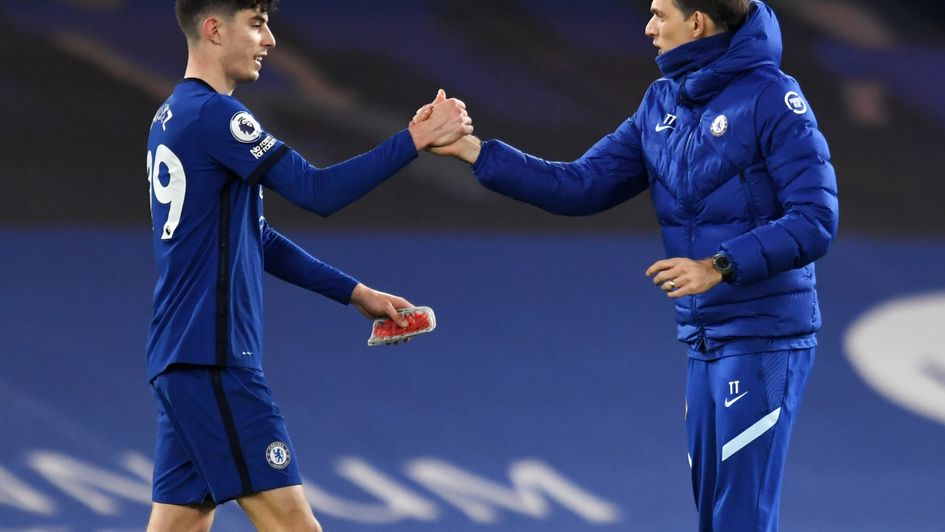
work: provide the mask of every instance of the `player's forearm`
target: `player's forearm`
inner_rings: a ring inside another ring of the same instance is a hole
[[[264,266],[266,272],[282,280],[317,293],[343,304],[348,304],[354,288],[359,284],[357,280],[335,268],[322,262],[265,224],[263,230]]]
[[[372,150],[356,157],[327,168],[316,168],[292,150],[266,176],[264,184],[296,205],[323,216],[332,214],[365,195],[378,185],[399,171],[418,156],[411,137],[406,130],[392,137]]]

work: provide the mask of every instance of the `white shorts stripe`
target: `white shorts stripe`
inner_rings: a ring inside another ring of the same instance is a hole
[[[775,410],[762,418],[750,427],[722,446],[722,461],[724,461],[753,441],[759,437],[776,424],[780,416],[781,406]]]

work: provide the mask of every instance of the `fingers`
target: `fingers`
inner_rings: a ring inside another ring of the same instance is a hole
[[[465,104],[458,100],[454,99],[451,99],[429,104],[420,109],[427,110],[427,117],[438,111],[442,114],[451,115],[458,113],[461,116],[468,116]]]
[[[693,295],[696,293],[688,288],[678,288],[670,292],[667,292],[667,296],[672,299],[678,299],[687,296]]]
[[[698,261],[684,258],[672,258],[656,262],[648,268],[646,274],[652,277],[652,282],[670,297],[674,299],[703,293],[711,289],[720,282],[720,275],[712,268],[710,259]]]
[[[415,124],[429,119],[432,114],[433,110],[433,104],[426,104],[417,110],[414,116],[410,122],[410,126]]]
[[[471,135],[474,131],[471,118],[467,116],[458,116],[453,119],[448,120],[439,131],[438,134],[428,146],[430,148],[436,148],[449,145],[466,136]]]
[[[672,267],[659,271],[653,278],[653,283],[658,286],[663,286],[667,283],[675,280],[678,286],[679,279],[685,272],[682,268],[676,267]]]
[[[407,338],[390,343],[384,344],[387,346],[393,346],[398,345],[402,343],[407,343],[411,341],[413,337],[407,337]]]
[[[426,104],[417,110],[413,118],[410,122],[411,125],[428,119],[433,114],[433,108],[442,103],[447,102],[457,108],[464,110],[466,109],[466,104],[462,101],[454,98],[450,99],[447,99],[445,91],[443,89],[439,89],[433,102]]]
[[[664,270],[674,267],[677,263],[679,259],[665,259],[656,262],[649,267],[646,271],[646,276],[651,277],[655,274]]]
[[[408,325],[408,323],[404,316],[399,313],[391,301],[387,300],[384,304],[384,314],[390,319],[396,323],[399,327],[406,328]]]
[[[692,286],[691,280],[684,276],[682,276],[664,283],[659,287],[671,298],[678,298],[695,293],[691,290]]]
[[[404,298],[381,292],[376,293],[381,299],[382,309],[382,313],[392,320],[399,326],[404,328],[408,326],[408,322],[404,316],[398,310],[414,306],[409,301]]]
[[[686,276],[685,259],[674,258],[657,261],[646,270],[646,275],[652,277],[653,284],[658,287],[670,297],[675,298],[681,297],[690,293],[685,289],[691,280]]]
[[[471,118],[466,109],[466,105],[463,101],[453,98],[447,98],[444,90],[440,89],[432,103],[425,105],[418,109],[410,123],[411,128],[418,127],[415,133],[415,142],[418,148],[427,150],[447,146],[466,136],[473,134],[474,130]]]
[[[399,326],[404,328],[408,326],[408,321],[397,311],[402,308],[413,307],[412,303],[404,298],[368,288],[362,284],[358,284],[352,294],[351,302],[367,319],[374,319],[380,317],[386,317],[392,320]]]
[[[454,98],[445,99],[445,93],[441,89],[434,101],[429,104],[424,105],[418,112],[418,116],[421,110],[429,110],[431,113],[435,110],[442,108],[446,111],[452,111],[459,110],[465,112],[467,108],[466,104],[461,100]]]
[[[462,115],[462,121],[460,126],[460,130],[464,136],[473,134],[474,130],[471,117],[464,111]]]
[[[696,294],[700,290],[693,290],[696,285],[689,276],[684,274],[657,284],[658,287],[669,297],[673,299],[677,299],[682,297]]]

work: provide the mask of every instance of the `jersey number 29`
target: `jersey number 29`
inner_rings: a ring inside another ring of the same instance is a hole
[[[149,185],[153,192],[155,199],[162,204],[169,204],[169,212],[161,234],[161,240],[171,240],[180,221],[186,190],[186,178],[183,166],[179,158],[169,148],[162,144],[157,147],[154,155],[149,151],[147,155],[147,165]],[[164,187],[159,178],[161,165],[166,166],[169,177],[168,184]],[[152,209],[152,223],[154,223]]]

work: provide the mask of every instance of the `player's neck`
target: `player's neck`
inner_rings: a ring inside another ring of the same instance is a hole
[[[236,84],[233,80],[229,79],[218,61],[209,61],[198,54],[190,53],[188,59],[187,66],[185,72],[185,77],[201,79],[210,85],[216,91],[223,94],[231,95],[235,89]]]

